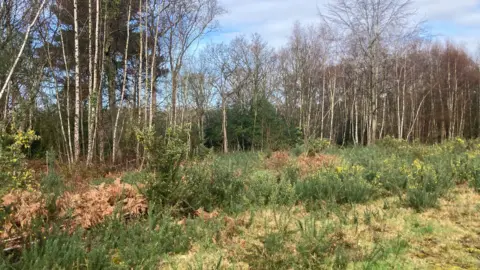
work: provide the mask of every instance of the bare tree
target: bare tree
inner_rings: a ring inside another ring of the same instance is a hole
[[[180,0],[172,3],[166,11],[167,26],[169,29],[166,34],[165,40],[168,57],[171,78],[172,100],[171,104],[172,108],[171,125],[176,126],[176,107],[177,99],[178,77],[183,65],[185,55],[200,38],[209,32],[217,28],[218,24],[214,19],[224,11],[219,5],[217,0]]]
[[[366,117],[367,135],[367,144],[374,143],[377,136],[378,114],[378,98],[381,93],[380,84],[381,79],[380,76],[382,65],[382,55],[387,48],[388,44],[396,40],[408,38],[417,28],[418,24],[412,24],[411,20],[414,13],[412,9],[410,0],[387,0],[383,1],[373,0],[336,0],[332,3],[327,5],[327,13],[321,15],[325,22],[342,30],[345,34],[344,38],[349,40],[353,46],[361,52],[363,64],[365,68],[365,84],[367,113]]]
[[[29,38],[31,30],[37,21],[38,18],[40,14],[41,14],[46,3],[46,0],[43,0],[40,5],[35,15],[35,16],[27,28],[23,42],[20,49],[10,70],[5,81],[4,80],[3,85],[0,91],[0,99],[2,98],[8,86],[13,73],[14,73],[16,67],[22,55]]]

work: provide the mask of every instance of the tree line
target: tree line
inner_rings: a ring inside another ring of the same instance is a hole
[[[272,47],[258,34],[237,36],[230,42],[208,42],[212,32],[221,30],[217,19],[227,12],[216,0],[6,0],[0,2],[0,127],[3,134],[14,133],[18,130],[34,129],[41,139],[31,150],[38,153],[54,149],[63,161],[70,163],[84,161],[90,165],[96,162],[117,164],[144,159],[148,152],[147,136],[170,136],[173,131],[184,132],[192,153],[211,146],[221,151],[280,149],[308,143],[311,139],[320,138],[344,145],[369,145],[386,136],[429,143],[438,142],[456,137],[474,138],[480,135],[480,63],[465,48],[454,43],[437,41],[425,31],[423,22],[417,21],[411,0],[336,0],[319,8],[318,23],[311,25],[294,24],[286,44],[279,48]]]

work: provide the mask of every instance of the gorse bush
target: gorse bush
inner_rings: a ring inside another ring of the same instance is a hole
[[[370,171],[371,175],[375,174],[376,180],[381,187],[389,194],[400,196],[406,191],[408,184],[408,175],[406,172],[407,168],[411,165],[404,160],[394,156],[382,160],[384,161],[377,166],[378,170],[377,172]]]
[[[33,172],[32,170],[27,169],[26,162],[26,157],[24,152],[30,148],[32,143],[40,138],[32,129],[25,132],[20,130],[12,135],[6,133],[0,134],[0,182],[2,186],[3,192],[13,188],[32,188]]]
[[[316,201],[320,200],[333,202],[341,204],[346,203],[363,203],[376,196],[376,189],[374,185],[366,180],[363,174],[364,168],[359,166],[353,166],[349,167],[339,167],[334,171],[324,171],[308,177],[303,181],[298,182],[296,185],[296,190],[299,200],[304,201]]]
[[[408,141],[402,139],[398,139],[390,136],[387,136],[381,139],[376,142],[376,145],[390,150],[402,150],[410,148],[411,146]]]
[[[408,184],[406,200],[408,205],[417,210],[421,210],[426,208],[433,207],[437,205],[438,198],[445,194],[452,186],[454,182],[453,179],[453,175],[448,175],[446,171],[442,171],[433,165],[417,160],[415,160],[412,165],[411,170],[407,172],[408,176]]]
[[[162,256],[167,254],[184,253],[190,248],[189,235],[185,234],[183,228],[175,223],[170,217],[159,217],[151,229],[138,222],[127,224],[118,219],[113,219],[88,232],[78,231],[71,234],[59,229],[54,229],[38,238],[25,248],[20,257],[5,254],[0,257],[0,268],[5,269],[112,269],[122,268],[129,269],[133,268],[150,269],[159,268]]]
[[[258,171],[253,173],[246,183],[247,195],[249,200],[251,204],[256,205],[267,205],[271,204],[290,205],[295,202],[295,191],[294,187],[288,179],[284,179],[276,175],[269,171]]]
[[[175,174],[181,164],[185,159],[189,149],[188,134],[189,130],[185,128],[178,127],[174,128],[168,128],[164,136],[157,136],[152,128],[145,131],[137,131],[137,139],[144,147],[146,153],[148,169],[157,173],[165,174],[171,177]]]
[[[308,141],[307,154],[309,156],[313,156],[320,153],[329,147],[330,147],[331,144],[329,140],[325,139],[312,139]]]
[[[304,153],[305,151],[305,149],[303,145],[301,145],[297,144],[291,151],[292,155],[297,157]]]
[[[191,213],[201,207],[209,211],[219,207],[233,211],[243,209],[246,203],[244,198],[245,194],[245,185],[241,176],[241,171],[235,170],[226,164],[218,161],[205,160],[200,162],[191,163],[178,169],[174,175],[170,176],[152,173],[147,176],[147,183],[144,191],[149,201],[154,202],[157,206],[164,207],[174,206],[182,213]]]

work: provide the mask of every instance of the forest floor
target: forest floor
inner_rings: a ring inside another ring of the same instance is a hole
[[[298,151],[266,153],[240,153],[210,157],[182,164],[177,177],[170,181],[150,172],[121,172],[96,175],[91,171],[80,186],[78,177],[67,172],[46,174],[36,190],[10,192],[3,199],[1,236],[4,250],[0,263],[0,268],[27,269],[231,269],[480,269],[480,259],[480,144],[473,147],[458,142],[438,146],[392,145],[345,149],[330,148],[313,155],[307,155]],[[36,168],[46,168],[39,162],[32,162]]]

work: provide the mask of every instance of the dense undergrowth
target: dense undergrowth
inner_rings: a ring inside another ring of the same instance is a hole
[[[137,191],[129,196],[119,193],[112,203],[112,213],[91,226],[66,227],[73,215],[59,215],[58,201],[66,191],[73,192],[52,169],[40,184],[41,198],[36,203],[44,203],[46,212],[30,222],[18,235],[5,235],[3,245],[5,249],[0,262],[0,268],[35,269],[172,268],[189,269],[294,269],[351,268],[374,269],[414,267],[414,263],[401,258],[409,248],[409,241],[383,227],[403,210],[410,218],[441,210],[443,201],[451,199],[459,187],[480,193],[480,142],[459,139],[432,146],[418,144],[387,138],[370,147],[340,149],[324,143],[317,143],[304,150],[294,149],[290,152],[258,153],[238,153],[227,155],[208,154],[201,158],[185,159],[180,140],[170,144],[160,140],[161,148],[152,143],[152,149],[164,149],[164,152],[151,152],[152,163],[147,171],[125,173],[120,181]],[[125,215],[126,199],[145,198],[148,206],[134,215]],[[366,226],[374,232],[367,245],[362,242],[361,226]],[[5,223],[14,214],[11,206],[5,204],[1,213]],[[92,184],[108,188],[113,179],[95,179]],[[434,230],[426,225],[412,225],[410,232]],[[379,232],[390,232],[389,237],[378,237]],[[11,239],[16,239],[17,248],[12,248]],[[471,210],[477,218],[479,209]]]

